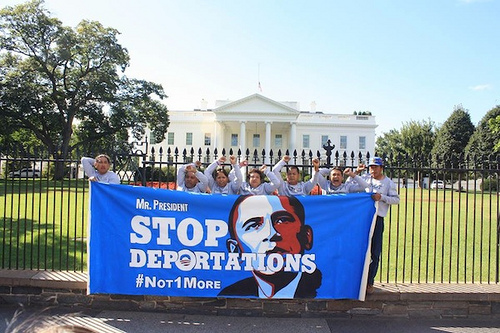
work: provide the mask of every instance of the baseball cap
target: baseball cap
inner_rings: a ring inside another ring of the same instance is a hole
[[[371,158],[368,165],[371,166],[373,165],[382,166],[384,165],[383,159],[379,157],[374,157],[372,158]]]

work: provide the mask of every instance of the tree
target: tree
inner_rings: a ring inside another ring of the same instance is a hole
[[[492,133],[496,135],[496,137],[494,149],[496,152],[500,152],[500,115],[499,115],[494,118],[491,119],[490,118],[488,123]]]
[[[400,132],[401,136],[401,144],[402,148],[409,156],[420,155],[429,155],[431,152],[434,145],[436,135],[434,122],[429,119],[428,121],[413,121],[413,120],[403,124]]]
[[[484,117],[480,121],[475,131],[471,137],[466,148],[466,153],[481,156],[485,156],[490,154],[494,151],[499,149],[500,145],[498,126],[500,115],[500,105],[488,111]]]
[[[403,124],[400,130],[393,129],[377,138],[376,145],[376,151],[378,155],[385,155],[387,156],[391,154],[396,155],[396,154],[413,156],[417,154],[428,154],[431,152],[435,139],[435,125],[431,120],[425,121],[414,121],[412,120]]]
[[[43,143],[54,158],[65,159],[71,150],[78,146],[101,140],[127,140],[129,132],[138,140],[142,138],[146,127],[150,128],[157,141],[163,141],[169,123],[167,109],[161,102],[166,96],[161,85],[146,81],[128,78],[123,73],[129,65],[129,54],[117,41],[118,30],[103,27],[99,22],[82,21],[74,29],[64,26],[45,9],[43,0],[34,0],[17,6],[4,8],[0,12],[0,102],[1,112],[0,121],[18,129],[24,129],[32,133]],[[63,170],[56,165],[56,178],[61,178]],[[71,140],[75,130],[78,134],[78,140]]]
[[[448,119],[444,123],[438,131],[432,151],[438,158],[450,157],[448,158],[455,157],[455,158],[464,153],[465,148],[469,140],[475,129],[474,125],[472,124],[468,110],[464,109],[461,105],[455,107],[455,109]]]
[[[388,133],[384,133],[376,139],[376,148],[375,148],[377,156],[388,156],[392,154],[396,155],[397,154],[404,154],[404,150],[402,146],[402,142],[401,135],[399,131],[395,129],[391,129]]]

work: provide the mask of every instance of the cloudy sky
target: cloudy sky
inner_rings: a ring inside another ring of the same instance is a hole
[[[212,109],[216,100],[234,100],[258,93],[277,101],[298,101],[302,110],[310,110],[311,101],[316,103],[316,110],[328,113],[351,113],[355,111],[370,111],[376,116],[378,136],[411,120],[432,120],[438,125],[443,123],[458,104],[468,109],[474,125],[500,101],[500,0],[344,0],[306,1],[284,0],[119,0],[45,0],[45,7],[66,25],[74,27],[81,19],[95,20],[120,31],[119,42],[128,49],[132,61],[125,75],[160,83],[169,97],[165,102],[169,109],[188,110],[199,108],[203,98]],[[25,1],[3,0],[1,7],[18,4]]]

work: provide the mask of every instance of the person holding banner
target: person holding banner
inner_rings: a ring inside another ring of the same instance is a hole
[[[319,173],[320,174],[318,182],[324,193],[325,194],[333,194],[346,193],[363,192],[369,186],[367,182],[361,177],[356,174],[364,169],[364,166],[362,165],[357,168],[356,172],[353,172],[351,168],[347,168],[343,170],[339,167],[335,167],[331,170],[327,169],[321,169]],[[329,173],[330,174],[329,181],[324,176]],[[349,177],[344,183],[344,175],[349,176]]]
[[[179,168],[177,174],[177,190],[180,191],[196,193],[206,193],[208,186],[208,179],[201,171],[197,170],[197,167],[201,166],[201,161],[196,161],[198,162],[183,165]]]
[[[104,154],[100,154],[95,158],[86,157],[82,157],[81,162],[85,173],[88,177],[89,181],[95,181],[103,183],[114,184],[120,184],[120,179],[118,175],[114,172],[109,170],[111,165],[110,157]]]
[[[269,195],[273,194],[275,190],[279,187],[281,181],[274,173],[269,170],[265,164],[258,169],[254,168],[248,172],[248,181],[241,184],[240,191],[240,195]],[[270,183],[264,181],[265,176],[269,177]],[[248,162],[244,160],[240,165],[246,166]]]
[[[319,176],[319,159],[316,158],[311,161],[314,167],[311,179],[307,182],[300,181],[300,172],[298,167],[294,165],[288,166],[287,177],[286,181],[281,181],[278,190],[278,195],[285,195],[289,196],[296,195],[308,195],[314,187],[318,182]],[[290,156],[286,155],[273,167],[273,173],[275,173],[278,178],[281,178],[281,169],[291,160]]]
[[[226,160],[226,156],[221,156],[218,160],[213,162],[205,169],[204,173],[208,180],[208,185],[212,194],[238,194],[243,178],[240,167],[235,156],[231,155],[229,159],[233,169],[229,173],[224,169],[223,164]]]
[[[383,174],[384,164],[383,159],[379,157],[373,157],[369,162],[369,174],[366,180],[369,185],[366,191],[372,194],[372,198],[377,204],[377,215],[376,222],[371,241],[371,261],[369,269],[366,294],[372,294],[374,291],[374,280],[377,273],[381,253],[384,227],[384,217],[387,215],[390,205],[395,204],[399,204],[400,199],[395,183],[388,177]]]
[[[238,253],[241,260],[251,260],[252,276],[225,287],[218,296],[253,296],[263,298],[314,298],[317,294],[317,289],[321,286],[322,274],[314,261],[315,255],[305,254],[305,250],[311,250],[313,242],[313,231],[311,227],[305,224],[305,212],[302,204],[295,196],[271,196],[258,195],[254,196],[240,196],[233,205],[228,219],[230,239],[226,242],[229,253]],[[299,260],[301,264],[296,270],[285,269],[287,261]]]

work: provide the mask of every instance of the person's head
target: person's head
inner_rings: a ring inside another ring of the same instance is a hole
[[[294,166],[289,166],[287,173],[287,182],[292,185],[296,185],[299,182],[300,178],[300,172],[297,166],[293,165]]]
[[[248,174],[248,182],[252,188],[255,188],[262,184],[264,181],[265,176],[263,172],[260,170],[255,168],[251,170],[250,170]]]
[[[197,172],[189,170],[191,171],[186,171],[185,176],[184,183],[185,187],[190,189],[191,188],[195,187],[199,181],[197,177],[196,178],[196,173]]]
[[[95,167],[97,171],[101,174],[103,174],[107,173],[110,168],[111,164],[111,161],[109,156],[104,154],[99,154],[95,159],[94,167]]]
[[[214,173],[214,178],[216,182],[216,184],[220,187],[225,187],[229,181],[228,174],[228,173],[222,166],[218,166]]]
[[[330,180],[331,184],[337,187],[340,186],[343,182],[344,177],[343,176],[343,170],[339,167],[334,167],[330,172]]]
[[[296,197],[255,195],[257,196],[240,196],[234,203],[229,216],[229,230],[231,238],[228,242],[228,249],[232,252],[272,253],[287,254],[303,254],[305,250],[311,249],[313,241],[312,229],[305,222],[305,215],[303,206]]]
[[[381,179],[379,178],[383,177],[383,173],[384,163],[382,158],[378,157],[374,156],[376,157],[371,158],[368,165],[369,165],[369,172],[372,177],[376,179]]]

